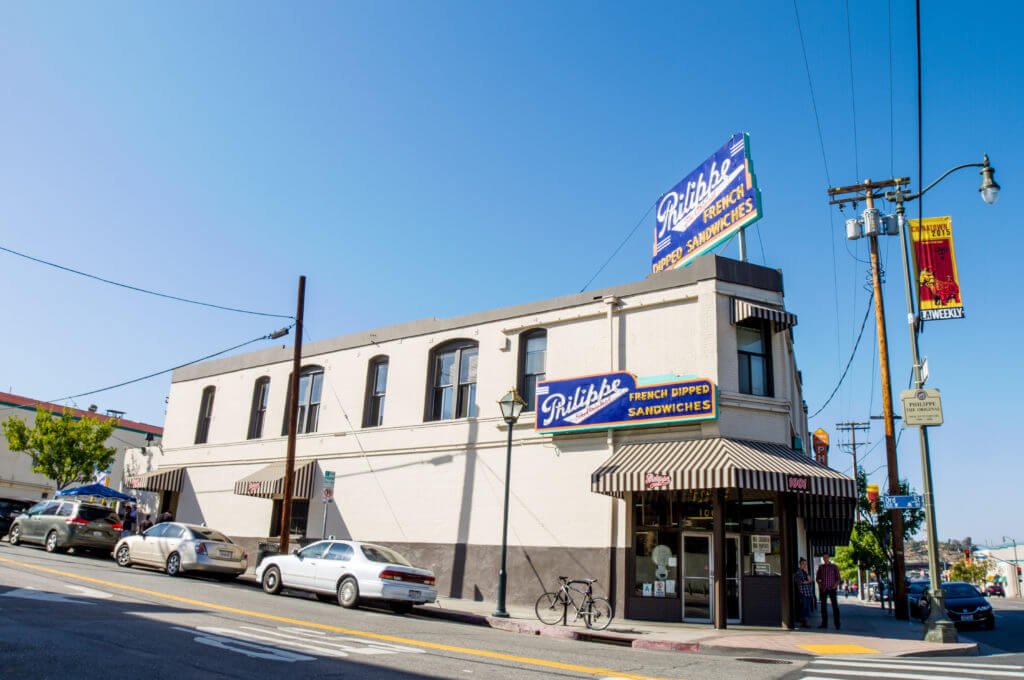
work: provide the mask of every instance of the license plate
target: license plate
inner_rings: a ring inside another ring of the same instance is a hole
[[[105,536],[104,532],[100,531],[93,531],[92,534],[97,537],[103,537]]]
[[[973,619],[973,615],[971,614],[965,613],[961,615],[961,620],[964,621],[972,621]]]
[[[219,550],[218,553],[219,557],[224,558],[231,558],[233,553],[229,550]]]
[[[421,592],[417,590],[411,590],[410,589],[409,594],[410,599],[422,599],[423,597]]]

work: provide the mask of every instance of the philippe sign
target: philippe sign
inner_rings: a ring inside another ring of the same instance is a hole
[[[657,207],[652,269],[654,273],[688,264],[692,259],[723,243],[744,227],[750,225],[762,216],[760,197],[749,156],[749,139],[745,133],[737,133],[722,147],[658,200]]]
[[[615,372],[561,380],[539,382],[537,389],[538,409],[535,428],[539,432],[564,432],[644,426],[713,419],[717,417],[717,391],[713,382],[707,379],[696,379],[639,386],[634,375],[627,372]]]

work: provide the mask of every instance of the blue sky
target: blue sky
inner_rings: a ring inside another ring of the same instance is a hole
[[[766,216],[749,233],[751,260],[784,270],[788,305],[799,317],[797,351],[811,413],[825,401],[850,353],[866,304],[867,243],[845,241],[842,214],[826,205],[826,180],[792,3],[336,3],[6,4],[0,10],[0,78],[6,92],[0,112],[0,245],[110,278],[214,303],[291,314],[298,274],[308,275],[307,326],[313,339],[424,317],[455,315],[579,291],[655,200],[736,131],[748,131]],[[925,215],[952,215],[967,320],[930,323],[921,340],[935,386],[943,390],[946,424],[931,431],[940,535],[995,540],[1024,530],[1010,506],[1021,473],[1015,423],[1024,364],[1017,355],[1020,231],[1022,68],[1017,31],[1024,9],[1006,1],[975,13],[954,2],[924,2],[925,178],[989,153],[1005,191],[994,208],[981,203],[973,170],[951,177],[927,196]],[[258,337],[281,325],[273,320],[187,306],[105,286],[0,253],[0,283],[7,296],[2,389],[48,400],[147,374]],[[844,1],[799,3],[832,184],[917,174],[913,2],[892,0],[891,82],[888,1],[850,2],[850,47]],[[843,389],[810,427],[832,425],[881,413],[873,321]],[[910,371],[898,242],[882,242],[894,388],[903,389]],[[161,425],[169,377],[78,400]],[[591,285],[591,289],[641,279],[650,271],[651,216]],[[900,441],[900,471],[920,486],[916,432],[908,429]],[[885,462],[877,420],[863,462],[871,472]],[[832,465],[849,469],[849,458],[833,447]]]

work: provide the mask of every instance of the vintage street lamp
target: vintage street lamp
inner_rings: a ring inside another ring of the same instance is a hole
[[[527,404],[514,387],[498,401],[502,416],[508,428],[507,453],[505,479],[504,508],[500,566],[497,596],[497,606],[493,616],[505,618],[509,617],[506,607],[506,595],[507,573],[506,567],[507,555],[507,540],[509,509],[510,479],[513,428],[523,410]]]

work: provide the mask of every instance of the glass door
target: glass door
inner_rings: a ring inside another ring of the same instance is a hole
[[[682,582],[683,620],[695,622],[712,622],[712,573],[711,536],[706,534],[684,534],[682,538]]]
[[[725,571],[726,584],[727,623],[739,623],[741,618],[741,602],[740,537],[736,535],[726,535]]]

